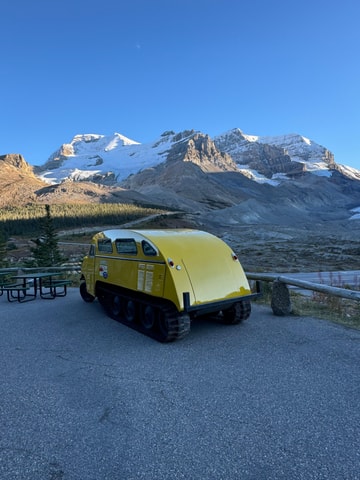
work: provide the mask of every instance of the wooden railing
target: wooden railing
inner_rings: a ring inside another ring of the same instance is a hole
[[[268,274],[246,273],[248,280],[253,280],[267,282],[272,282],[277,281],[283,283],[287,285],[298,287],[302,289],[315,291],[320,292],[327,294],[353,300],[360,300],[360,291],[352,290],[349,289],[336,287],[328,285],[310,282],[296,279],[288,276],[272,274]]]

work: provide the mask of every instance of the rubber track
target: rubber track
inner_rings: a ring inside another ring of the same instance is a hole
[[[190,330],[190,316],[182,312],[178,312],[176,308],[169,303],[146,298],[121,292],[115,291],[110,288],[98,287],[98,300],[109,316],[122,324],[162,343],[178,340],[186,336]],[[168,325],[168,332],[166,336],[158,329],[149,330],[144,328],[140,322],[140,318],[133,322],[126,321],[122,316],[114,315],[112,311],[111,298],[116,295],[123,300],[131,300],[135,302],[138,307],[151,306],[156,309],[160,310],[163,316],[167,321]]]
[[[224,315],[224,311],[222,316],[220,316],[220,321],[225,324],[229,325],[233,325],[238,324],[247,319],[248,319],[251,313],[251,305],[250,301],[245,300],[236,303],[233,306],[230,310],[234,309],[234,316],[233,318]]]
[[[251,313],[251,305],[250,301],[241,301],[243,302],[239,302],[239,315],[238,313],[239,320],[240,322],[244,320],[248,319]]]

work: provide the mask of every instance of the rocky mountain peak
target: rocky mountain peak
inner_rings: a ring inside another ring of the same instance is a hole
[[[214,138],[214,141],[218,149],[229,154],[241,170],[254,170],[265,177],[270,179],[275,175],[282,174],[290,177],[301,174],[307,171],[315,172],[321,170],[335,169],[335,165],[334,155],[326,148],[313,142],[304,136],[293,134],[272,137],[268,136],[264,137],[252,135],[245,135],[240,129],[235,129]]]
[[[27,173],[31,173],[33,172],[33,168],[25,161],[24,157],[20,154],[6,154],[0,156],[0,160],[9,166],[14,167]]]
[[[41,171],[42,169],[46,169],[50,170],[55,169],[61,167],[68,157],[74,155],[74,146],[70,143],[66,143],[61,145],[59,149],[54,152],[43,166],[44,167],[37,167],[35,171]]]
[[[182,136],[180,141],[173,144],[171,150],[169,150],[167,160],[170,162],[181,160],[187,162],[191,162],[200,167],[202,171],[207,172],[232,171],[238,171],[237,166],[228,154],[218,150],[213,140],[207,135],[197,132],[192,131],[190,136]]]
[[[1,193],[0,200],[0,207],[22,205],[36,201],[36,190],[46,185],[34,174],[33,167],[29,165],[21,154],[7,154],[0,156],[0,189]]]

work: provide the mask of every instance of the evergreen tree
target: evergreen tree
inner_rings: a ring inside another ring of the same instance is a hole
[[[7,239],[4,233],[0,230],[0,268],[3,268],[9,265],[8,264],[6,257],[7,257],[7,247],[6,245]]]
[[[31,240],[37,245],[31,249],[33,257],[32,265],[38,267],[48,267],[61,265],[66,259],[61,253],[58,246],[58,242],[50,210],[50,205],[45,205],[46,211],[46,216],[41,222],[41,235],[35,240]]]

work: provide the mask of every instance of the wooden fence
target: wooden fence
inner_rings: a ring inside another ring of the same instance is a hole
[[[335,287],[328,285],[316,283],[300,280],[286,276],[273,274],[268,274],[246,273],[248,280],[253,280],[267,282],[280,282],[288,286],[288,285],[298,287],[302,289],[315,291],[324,293],[326,294],[344,298],[354,300],[360,300],[360,291],[351,290],[343,288]]]

